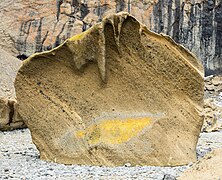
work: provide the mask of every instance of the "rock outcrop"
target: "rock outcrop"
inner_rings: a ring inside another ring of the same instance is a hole
[[[11,99],[0,97],[0,129],[1,131],[10,130],[25,128],[26,126],[21,116],[20,116],[18,103],[17,102],[15,99]]]
[[[116,15],[111,15],[85,32],[70,38],[57,48],[47,52],[34,54],[26,60],[17,75],[15,83],[16,92],[21,114],[28,127],[31,131],[33,140],[40,152],[41,159],[68,164],[72,163],[114,166],[119,166],[128,163],[132,165],[147,165],[172,166],[185,164],[196,160],[196,145],[203,121],[200,115],[202,110],[204,85],[203,76],[203,68],[199,61],[190,53],[167,36],[161,35],[151,32],[133,17],[126,13],[120,13]]]
[[[177,42],[182,44],[199,57],[205,66],[206,74],[218,73],[222,73],[222,29],[221,25],[222,17],[222,0],[217,0],[213,1],[195,0],[142,0],[90,0],[40,0],[36,1],[22,0],[5,0],[0,2],[0,16],[4,17],[0,23],[0,46],[10,51],[15,55],[22,59],[30,55],[35,52],[39,52],[51,49],[56,47],[67,39],[89,28],[108,14],[115,12],[126,11],[130,13],[152,30],[158,33],[164,33],[171,36]]]
[[[20,115],[18,110],[18,106],[15,95],[14,82],[17,72],[21,65],[21,61],[20,61],[12,56],[8,53],[1,49],[0,50],[0,101],[0,130],[10,130],[18,128],[22,128],[26,126],[25,125]]]
[[[204,117],[204,123],[202,129],[202,131],[206,132],[217,131],[221,129],[222,129],[222,77],[220,76],[214,76],[213,75],[205,77],[205,88],[204,109],[203,113]]]
[[[178,180],[186,180],[190,179],[200,180],[205,179],[203,180],[221,179],[222,177],[222,170],[221,172],[222,166],[222,149],[217,149],[212,152],[208,154],[200,160],[194,164],[191,168],[184,172],[181,177],[178,178]]]

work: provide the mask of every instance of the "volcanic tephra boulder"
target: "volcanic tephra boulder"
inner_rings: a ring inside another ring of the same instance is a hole
[[[41,159],[68,164],[84,164],[114,166],[119,166],[129,163],[133,165],[154,165],[167,166],[182,165],[196,160],[196,154],[195,150],[203,119],[199,114],[202,110],[204,84],[203,79],[203,68],[197,59],[185,49],[173,41],[167,36],[151,32],[128,13],[119,13],[105,18],[99,23],[83,33],[69,39],[57,48],[47,52],[35,54],[25,60],[17,75],[15,85],[17,97],[22,116],[32,134],[33,141],[39,150]]]

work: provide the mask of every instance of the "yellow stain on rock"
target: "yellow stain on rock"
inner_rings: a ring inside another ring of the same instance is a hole
[[[71,37],[70,39],[69,37],[69,41],[73,41],[82,40],[85,36],[86,34],[90,32],[90,29],[87,30],[81,33]]]
[[[120,144],[125,142],[129,140],[134,137],[147,126],[151,124],[151,118],[147,117],[140,117],[138,118],[129,118],[121,120],[117,119],[111,120],[107,120],[100,123],[89,126],[86,130],[76,132],[76,137],[81,139],[82,138],[83,138],[88,141],[89,144],[94,145],[99,143],[112,144]]]

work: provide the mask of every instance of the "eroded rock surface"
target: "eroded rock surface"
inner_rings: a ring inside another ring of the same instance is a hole
[[[0,130],[9,130],[26,127],[25,126],[25,125],[20,115],[19,116],[18,106],[15,95],[14,82],[17,72],[21,65],[21,61],[15,58],[4,50],[0,49],[0,101]]]
[[[199,61],[189,52],[166,36],[153,33],[127,13],[121,13],[109,16],[102,21],[83,33],[69,39],[59,47],[47,52],[35,54],[25,61],[18,73],[15,83],[17,97],[22,116],[31,131],[33,140],[40,152],[41,159],[68,164],[85,164],[117,166],[129,163],[133,165],[151,165],[170,166],[186,164],[196,160],[196,145],[202,124],[204,119],[199,115],[202,111],[204,86],[203,77],[203,68]]]
[[[202,129],[204,132],[218,131],[222,129],[222,77],[220,76],[216,76],[210,75],[212,76],[205,77],[205,90],[204,109],[203,113],[204,117],[204,123]]]
[[[183,173],[181,177],[177,178],[180,180],[195,179],[206,179],[204,180],[221,179],[222,177],[222,170],[221,172],[222,166],[222,149],[220,148],[221,149],[217,149],[212,152],[208,154],[203,158],[197,162],[189,169]]]
[[[222,0],[210,0],[206,1],[202,0],[151,0],[81,0],[40,0],[36,1],[24,0],[5,0],[0,2],[0,16],[4,17],[0,23],[0,46],[10,52],[22,59],[30,55],[35,52],[39,52],[51,49],[57,46],[69,38],[89,28],[108,14],[116,12],[125,11],[131,14],[154,31],[158,33],[164,33],[171,36],[177,42],[182,44],[199,57],[205,66],[206,74],[221,73],[222,69],[221,59],[222,55],[222,27],[221,23],[222,19]]]

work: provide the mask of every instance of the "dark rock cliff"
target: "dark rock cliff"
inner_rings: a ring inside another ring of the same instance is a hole
[[[0,46],[8,51],[10,51],[16,56],[24,58],[35,52],[39,52],[51,49],[59,45],[66,39],[89,28],[108,14],[116,12],[125,11],[129,12],[139,20],[145,24],[152,30],[159,33],[164,33],[169,35],[177,42],[182,44],[196,55],[203,63],[205,67],[206,75],[213,74],[222,74],[222,0],[158,0],[90,0],[42,0],[36,1],[22,0],[6,0],[0,3],[0,14],[2,18],[0,25]]]

